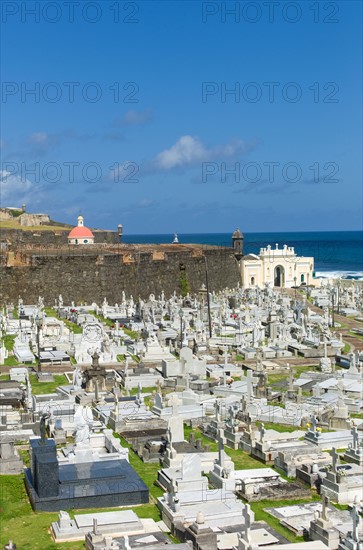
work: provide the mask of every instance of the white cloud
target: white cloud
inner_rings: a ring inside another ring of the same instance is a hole
[[[157,202],[155,200],[147,198],[142,198],[136,206],[140,208],[147,208],[158,205],[157,204]]]
[[[37,133],[33,133],[29,138],[29,142],[31,143],[40,144],[48,143],[49,139],[49,137],[47,133],[45,132],[35,132]]]
[[[153,166],[157,169],[165,171],[180,167],[192,166],[201,162],[205,162],[215,160],[222,160],[236,157],[247,153],[253,147],[242,140],[234,140],[222,145],[210,148],[206,147],[199,138],[189,135],[184,135],[174,145],[158,154],[153,161]]]
[[[143,111],[139,111],[131,110],[127,111],[124,116],[123,119],[124,124],[129,125],[137,125],[144,124],[148,122],[152,119],[152,111],[150,109]]]
[[[0,173],[0,190],[1,202],[2,206],[5,206],[4,201],[8,202],[23,202],[27,196],[31,191],[33,187],[32,182],[26,178],[22,176],[17,174],[13,174],[7,171],[1,170]]]
[[[131,109],[126,112],[121,118],[117,118],[114,122],[114,126],[118,127],[127,126],[131,126],[142,125],[146,124],[152,120],[153,116],[153,112],[150,108],[143,111],[139,111]]]

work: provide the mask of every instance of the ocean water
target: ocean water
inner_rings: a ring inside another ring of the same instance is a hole
[[[261,247],[265,247],[269,244],[274,248],[277,242],[281,248],[284,244],[294,247],[297,255],[302,256],[313,256],[315,261],[315,272],[317,277],[340,277],[348,279],[363,279],[363,231],[347,231],[345,232],[312,232],[268,233],[244,233],[244,254],[253,253],[258,254]],[[231,233],[218,233],[196,234],[178,234],[179,243],[190,243],[210,245],[231,246]],[[172,243],[174,234],[152,235],[127,235],[123,235],[123,242],[139,244],[153,244]]]

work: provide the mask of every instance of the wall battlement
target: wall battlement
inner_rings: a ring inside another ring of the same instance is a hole
[[[147,298],[150,293],[159,294],[164,291],[166,296],[172,295],[175,290],[180,295],[182,288],[182,279],[186,276],[192,293],[197,292],[206,280],[205,272],[207,263],[210,291],[219,291],[226,287],[235,288],[240,282],[240,272],[233,248],[209,247],[198,245],[151,245],[103,244],[87,246],[50,246],[17,246],[2,250],[2,259],[0,269],[0,303],[17,302],[20,295],[28,303],[36,303],[39,295],[44,297],[45,303],[53,304],[58,295],[62,294],[65,303],[84,303],[101,302],[106,297],[110,303],[120,302],[122,291],[137,298]]]

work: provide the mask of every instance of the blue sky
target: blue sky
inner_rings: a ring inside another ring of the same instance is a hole
[[[1,126],[2,206],[26,203],[29,211],[50,213],[54,219],[74,223],[81,210],[88,226],[112,229],[122,222],[125,233],[228,232],[239,226],[245,232],[268,231],[340,230],[360,229],[362,221],[361,2],[281,2],[273,10],[269,2],[75,2],[72,17],[65,2],[2,2],[2,122]],[[238,8],[235,14],[225,14],[224,9]],[[237,95],[222,93],[235,88]],[[25,11],[35,8],[35,15]],[[35,88],[35,94],[25,94]]]

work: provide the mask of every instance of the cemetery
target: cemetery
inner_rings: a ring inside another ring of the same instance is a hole
[[[36,303],[6,303],[1,313],[0,444],[0,475],[3,482],[2,503],[5,514],[1,545],[13,541],[19,549],[160,549],[175,543],[184,550],[267,550],[359,550],[363,544],[362,514],[363,494],[363,344],[359,332],[363,310],[363,286],[352,283],[340,288],[340,312],[334,311],[327,297],[338,291],[331,283],[314,288],[275,289],[270,286],[227,289],[207,294],[204,284],[196,294],[151,295],[143,299],[121,293],[118,304],[65,302],[60,294],[49,304],[40,295]]]

